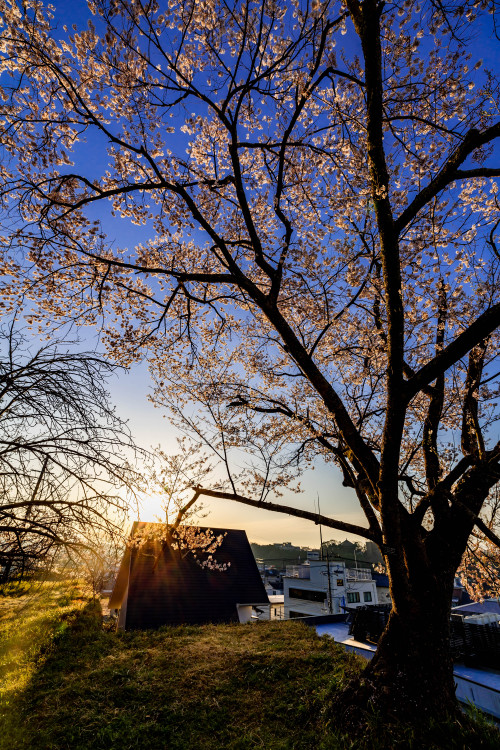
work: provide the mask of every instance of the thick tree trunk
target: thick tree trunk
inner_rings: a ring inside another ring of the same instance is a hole
[[[376,654],[364,671],[360,680],[351,683],[339,698],[338,705],[342,712],[345,725],[351,730],[360,725],[360,711],[366,710],[368,714],[376,713],[388,722],[392,719],[406,722],[417,727],[427,725],[431,718],[439,720],[457,715],[459,710],[456,698],[449,641],[451,597],[453,577],[447,574],[446,580],[433,580],[418,586],[418,591],[412,590],[404,602],[395,602],[387,625],[380,639]]]
[[[389,713],[410,718],[415,715],[420,720],[431,714],[453,713],[457,708],[449,643],[449,613],[438,612],[439,603],[434,610],[426,607],[422,611],[400,614],[393,611],[388,624],[380,640],[376,654],[372,662],[367,668],[364,677],[378,687],[380,694],[378,701]]]

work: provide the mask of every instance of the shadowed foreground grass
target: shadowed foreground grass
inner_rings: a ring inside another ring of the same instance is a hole
[[[467,729],[456,725],[426,730],[426,737],[417,739],[403,727],[387,727],[382,717],[373,717],[373,726],[363,741],[337,735],[331,703],[337,691],[359,672],[363,663],[327,638],[317,638],[312,630],[297,622],[263,623],[253,626],[217,626],[165,628],[155,632],[117,633],[103,631],[98,604],[62,601],[60,621],[52,618],[52,625],[24,659],[23,679],[16,678],[12,662],[7,675],[0,729],[0,750],[67,750],[113,749],[176,750],[249,750],[257,747],[266,750],[333,750],[337,748],[499,748],[499,735],[490,727],[464,720]]]

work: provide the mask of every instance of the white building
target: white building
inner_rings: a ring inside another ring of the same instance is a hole
[[[300,565],[287,567],[284,579],[284,602],[285,618],[292,618],[330,614],[339,614],[345,611],[344,607],[354,607],[378,603],[376,584],[372,577],[371,568],[347,568],[344,562],[311,561]]]
[[[269,607],[260,606],[255,608],[258,620],[281,620],[285,619],[284,612],[284,594],[268,594],[269,602]]]

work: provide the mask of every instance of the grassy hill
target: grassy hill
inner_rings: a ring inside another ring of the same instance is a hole
[[[407,734],[405,727],[387,727],[382,717],[373,717],[373,726],[363,741],[337,735],[332,699],[346,681],[360,672],[362,663],[327,638],[318,638],[311,629],[295,621],[242,626],[216,626],[164,628],[155,632],[117,633],[103,628],[99,604],[84,600],[75,584],[40,587],[34,598],[29,595],[0,598],[0,750],[101,750],[139,748],[143,750],[253,750],[327,750],[355,748],[499,748],[497,731],[481,724],[464,729],[456,725],[429,732],[424,745]]]

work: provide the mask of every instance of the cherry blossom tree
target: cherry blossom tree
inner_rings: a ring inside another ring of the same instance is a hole
[[[500,515],[499,510],[500,503],[499,488],[497,483],[495,490],[486,501],[482,509],[482,515],[485,528],[494,534],[488,537],[477,528],[472,532],[467,544],[467,548],[459,568],[458,573],[465,588],[474,601],[492,597],[496,598],[500,597],[500,548],[494,539],[499,536]]]
[[[191,439],[182,437],[177,439],[177,453],[167,454],[160,448],[152,455],[147,476],[148,491],[153,491],[161,503],[162,516],[157,518],[157,522],[142,522],[133,528],[126,546],[133,548],[147,548],[156,550],[155,555],[161,555],[166,547],[181,556],[191,555],[198,565],[215,570],[225,570],[228,565],[217,561],[216,552],[226,534],[215,534],[212,529],[199,527],[201,519],[207,515],[200,503],[200,492],[193,493],[193,485],[200,482],[213,484],[214,468],[213,457],[203,450],[203,442],[196,443]]]
[[[321,457],[340,469],[367,520],[365,526],[321,516],[322,524],[378,543],[389,574],[393,609],[376,654],[352,694],[357,701],[416,721],[457,710],[447,634],[454,576],[474,528],[497,545],[499,539],[480,514],[500,475],[500,445],[496,440],[500,260],[498,187],[499,91],[495,74],[480,63],[481,47],[496,40],[497,19],[484,2],[301,0],[226,3],[220,0],[90,0],[88,25],[66,29],[39,0],[0,0],[4,113],[2,117],[5,304],[22,292],[32,300],[33,317],[101,324],[110,354],[127,364],[147,353],[155,375],[157,402],[170,404],[198,430],[206,418],[210,443],[229,472],[225,486],[197,486],[195,496],[221,497],[318,521],[319,515],[283,505],[281,493],[303,463]],[[143,241],[127,248],[113,242],[113,221],[143,226]],[[234,470],[230,465],[247,448],[261,462]]]

